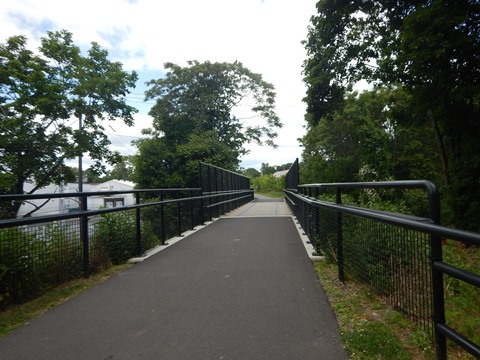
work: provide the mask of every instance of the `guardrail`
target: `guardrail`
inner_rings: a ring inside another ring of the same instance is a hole
[[[450,339],[476,357],[480,357],[480,347],[464,335],[458,332],[447,324],[445,313],[444,274],[479,288],[480,276],[445,262],[442,253],[442,242],[447,239],[470,245],[480,246],[480,234],[440,226],[439,195],[434,184],[428,181],[394,181],[392,182],[318,184],[298,185],[297,189],[291,188],[285,190],[286,201],[289,206],[318,252],[323,253],[338,264],[339,280],[344,281],[345,273],[369,285],[376,293],[381,295],[397,310],[402,312],[434,334],[437,359],[447,359],[446,338]],[[430,217],[425,218],[346,205],[342,204],[342,193],[356,189],[416,189],[423,188],[428,192]],[[319,199],[323,191],[335,191],[335,202],[323,201]]]
[[[0,309],[8,304],[25,301],[36,296],[46,288],[80,276],[88,277],[90,273],[117,263],[121,263],[134,256],[141,256],[146,250],[165,243],[168,238],[179,236],[184,232],[253,200],[253,192],[243,180],[206,192],[199,188],[177,188],[49,194],[25,195],[0,195],[0,205],[37,199],[78,199],[80,206],[79,211],[60,214],[3,220],[0,221]],[[93,201],[99,197],[116,198],[127,195],[135,198],[133,205],[91,209]],[[242,175],[234,174],[242,179]]]

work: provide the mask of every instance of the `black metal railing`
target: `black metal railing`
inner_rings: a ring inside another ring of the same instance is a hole
[[[480,276],[461,268],[461,264],[448,264],[443,260],[442,242],[447,239],[470,245],[480,245],[480,234],[440,226],[439,194],[434,184],[428,181],[390,181],[392,182],[315,184],[298,185],[296,189],[286,186],[285,195],[287,203],[317,251],[328,257],[338,265],[339,279],[344,282],[345,274],[369,285],[375,292],[383,297],[392,307],[408,316],[431,333],[434,337],[438,359],[447,359],[446,339],[450,339],[476,357],[480,357],[480,346],[448,325],[445,313],[445,300],[444,275],[471,285],[478,290],[480,286]],[[425,189],[428,195],[429,217],[421,217],[342,204],[343,195],[350,191],[370,191],[374,189]],[[324,196],[330,191],[331,196]],[[298,171],[298,167],[290,170]],[[292,176],[298,178],[298,173]]]
[[[299,166],[299,162],[298,157],[291,166],[285,177],[285,189],[290,190],[297,191],[298,187],[300,183],[299,174],[300,176]]]
[[[17,303],[35,297],[45,289],[71,279],[84,276],[117,263],[121,263],[134,256],[141,256],[148,250],[156,246],[165,244],[166,240],[175,236],[180,236],[186,231],[204,223],[252,200],[253,192],[245,187],[243,176],[229,172],[228,185],[218,185],[207,192],[199,188],[157,189],[26,195],[0,195],[0,206],[7,208],[14,202],[24,203],[34,200],[64,202],[74,200],[78,205],[78,211],[70,212],[66,209],[61,213],[54,215],[44,215],[4,220],[0,220],[0,309],[11,303]],[[117,199],[131,197],[130,205],[108,208],[98,208],[98,200],[104,198]]]
[[[250,186],[250,178],[216,166],[200,162],[199,165],[199,179],[202,196],[206,197],[204,207],[205,207],[208,218],[217,217],[221,213],[226,213],[238,207],[244,203],[253,200],[253,191]]]

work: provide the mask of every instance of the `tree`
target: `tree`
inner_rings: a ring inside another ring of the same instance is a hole
[[[257,177],[261,176],[261,172],[254,168],[248,168],[243,171],[244,175],[250,178],[251,179],[257,178]]]
[[[442,0],[397,2],[387,1],[338,2],[331,0],[322,0],[317,3],[318,15],[312,18],[312,24],[305,45],[308,57],[304,64],[304,72],[307,85],[307,123],[312,129],[322,118],[327,117],[344,106],[345,95],[354,83],[363,79],[382,86],[391,85],[404,88],[410,95],[409,114],[404,123],[412,127],[423,127],[427,124],[436,143],[438,163],[451,208],[456,215],[451,220],[458,225],[466,227],[474,223],[474,215],[480,196],[480,191],[475,190],[480,179],[480,160],[477,155],[480,150],[480,144],[476,139],[479,130],[480,94],[480,5],[478,1],[468,0],[452,2]],[[464,213],[471,213],[473,217],[465,218]]]
[[[115,165],[111,171],[107,173],[108,179],[114,179],[120,180],[133,181],[134,179],[134,156],[122,156],[121,161]],[[105,182],[107,179],[104,179]]]
[[[269,163],[263,163],[261,164],[261,168],[260,170],[262,175],[272,175],[276,170],[275,166],[270,166]]]
[[[239,157],[247,153],[244,146],[251,142],[274,146],[273,140],[276,136],[274,129],[283,126],[275,112],[275,94],[273,86],[263,80],[261,75],[253,73],[238,62],[230,63],[218,63],[191,61],[185,68],[171,63],[164,64],[168,72],[163,79],[149,81],[150,88],[146,91],[146,99],[156,101],[149,114],[153,117],[153,129],[147,132],[149,138],[136,141],[139,149],[137,182],[142,186],[151,187],[153,183],[165,186],[197,186],[194,175],[199,160],[233,170],[237,170],[239,165]],[[250,115],[248,123],[236,115],[240,103],[250,107]]]
[[[82,171],[83,181],[87,183],[98,183],[103,181],[103,179],[99,173],[92,168],[88,167],[90,168],[85,169]],[[65,178],[64,181],[73,183],[78,181],[79,174],[79,170],[78,167],[71,167],[72,173],[74,176],[69,178]]]
[[[119,158],[119,154],[108,150],[109,141],[104,132],[103,121],[121,119],[128,125],[133,125],[133,113],[137,110],[125,104],[125,96],[135,85],[137,77],[135,72],[130,73],[123,71],[121,63],[108,61],[108,52],[100,48],[99,44],[93,43],[86,56],[82,56],[80,50],[73,42],[71,33],[65,30],[57,32],[49,32],[41,40],[38,56],[26,48],[27,39],[21,35],[9,38],[5,44],[0,45],[0,114],[1,118],[0,131],[0,184],[2,193],[17,194],[24,194],[23,185],[26,181],[34,181],[36,185],[32,192],[52,182],[58,183],[64,180],[69,171],[64,162],[86,153],[95,161],[95,171],[104,169],[103,161],[114,164]],[[20,204],[15,204],[11,210],[12,215],[16,214]],[[82,125],[77,128],[72,127],[74,119]]]
[[[395,131],[396,127],[395,121],[391,118],[389,109],[395,105],[388,102],[390,95],[389,90],[376,90],[360,94],[352,93],[345,98],[343,108],[336,111],[329,117],[321,119],[307,134],[302,140],[305,149],[303,154],[305,171],[308,173],[307,182],[329,182],[372,181],[387,180],[392,173],[393,155],[393,149],[392,145],[396,135]]]
[[[0,114],[1,118],[0,127],[0,184],[2,194],[23,194],[23,185],[26,180],[34,180],[44,185],[50,180],[57,182],[63,178],[68,170],[62,161],[56,161],[61,151],[63,138],[71,134],[60,120],[55,132],[48,136],[48,129],[59,119],[66,117],[66,113],[56,105],[63,100],[59,86],[52,79],[52,70],[47,61],[26,49],[26,37],[19,36],[8,39],[6,44],[0,45]],[[56,165],[54,170],[50,169],[52,164]]]

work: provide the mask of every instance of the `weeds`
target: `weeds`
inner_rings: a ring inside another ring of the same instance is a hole
[[[396,359],[400,360],[413,359],[432,360],[434,356],[432,344],[427,333],[417,328],[403,315],[393,310],[370,290],[367,286],[349,280],[346,286],[337,280],[337,270],[336,266],[326,261],[319,261],[315,263],[315,268],[324,288],[328,295],[333,309],[339,323],[341,335],[351,359],[355,360],[372,359]],[[427,339],[428,346],[424,343]]]

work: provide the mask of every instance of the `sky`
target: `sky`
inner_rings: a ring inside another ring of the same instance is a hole
[[[316,14],[316,0],[81,0],[2,0],[0,11],[0,40],[3,44],[8,37],[16,35],[25,35],[32,49],[38,48],[41,39],[47,32],[65,29],[72,33],[75,45],[87,50],[93,40],[110,53],[110,60],[122,62],[125,71],[135,70],[139,75],[137,86],[127,98],[129,104],[139,109],[135,117],[135,127],[129,128],[118,121],[110,123],[106,128],[114,149],[118,150],[124,155],[134,155],[136,150],[129,145],[130,141],[141,136],[141,130],[151,126],[151,119],[147,114],[153,102],[144,102],[145,81],[161,78],[164,74],[163,63],[170,62],[183,66],[190,60],[217,62],[233,62],[237,60],[253,72],[262,74],[264,80],[273,84],[276,90],[276,111],[284,126],[278,130],[277,149],[252,145],[247,147],[251,152],[240,159],[242,168],[260,168],[262,163],[277,165],[292,162],[301,156],[302,149],[297,139],[305,134],[304,121],[306,105],[302,102],[306,89],[302,79],[302,64],[307,55],[301,42],[306,38],[311,16]]]

